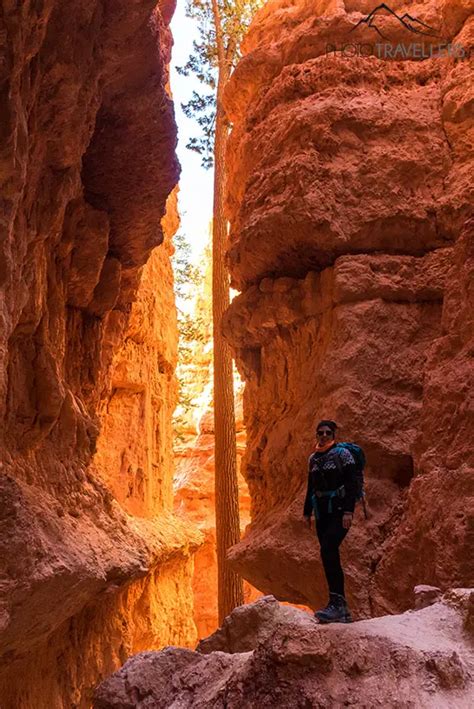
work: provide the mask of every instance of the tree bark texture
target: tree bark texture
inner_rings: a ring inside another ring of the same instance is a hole
[[[229,75],[222,39],[217,0],[212,1],[219,58],[219,73],[217,91],[214,151],[213,251],[213,340],[214,362],[214,420],[215,442],[215,500],[218,577],[218,611],[220,624],[236,606],[244,604],[242,578],[231,570],[226,560],[226,551],[240,540],[239,499],[238,483],[232,359],[230,350],[222,335],[221,328],[222,317],[229,304],[229,278],[225,263],[225,254],[227,239],[227,223],[224,213],[225,180],[226,176],[225,161],[228,127],[222,104],[222,92]]]

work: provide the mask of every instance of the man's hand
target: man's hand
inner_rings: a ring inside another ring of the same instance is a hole
[[[309,529],[311,529],[311,516],[305,516],[304,518]]]
[[[350,529],[352,522],[353,514],[350,512],[344,512],[342,521],[342,525],[344,529]]]

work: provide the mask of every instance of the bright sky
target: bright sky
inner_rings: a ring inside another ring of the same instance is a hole
[[[185,147],[190,137],[198,135],[199,127],[195,121],[186,117],[181,108],[181,103],[186,103],[191,97],[193,89],[199,92],[207,87],[199,82],[192,73],[187,77],[178,74],[175,67],[184,65],[193,49],[192,40],[198,38],[195,29],[194,21],[185,16],[185,0],[179,0],[171,24],[171,28],[174,40],[170,70],[171,74],[170,82],[175,106],[175,112],[178,129],[178,140],[177,153],[181,166],[180,189],[178,197],[178,204],[181,220],[180,230],[193,248],[193,260],[198,258],[208,239],[209,224],[212,214],[212,192],[213,170],[203,170],[200,156]]]

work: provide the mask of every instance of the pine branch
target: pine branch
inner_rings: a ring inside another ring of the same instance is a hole
[[[187,118],[196,120],[201,132],[199,136],[190,139],[186,145],[188,149],[201,155],[201,165],[208,170],[213,164],[214,136],[217,82],[218,75],[220,70],[225,83],[241,57],[240,44],[257,9],[263,4],[263,0],[187,0],[186,15],[196,21],[199,37],[193,41],[193,51],[185,65],[176,69],[180,75],[187,76],[194,74],[198,80],[210,90],[212,94],[193,91],[192,98],[186,103],[180,104]],[[218,17],[218,26],[216,27],[215,15]]]

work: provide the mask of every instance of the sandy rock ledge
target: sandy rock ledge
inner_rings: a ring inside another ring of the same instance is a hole
[[[303,708],[351,706],[366,707],[472,707],[474,655],[468,629],[472,626],[473,590],[457,589],[444,594],[442,599],[423,609],[394,616],[385,616],[348,625],[319,626],[309,613],[280,605],[272,596],[267,596],[247,606],[236,609],[226,620],[222,628],[200,644],[196,652],[171,646],[160,652],[143,652],[129,659],[122,668],[103,683],[96,691],[94,709],[170,708],[226,708],[280,707]]]

